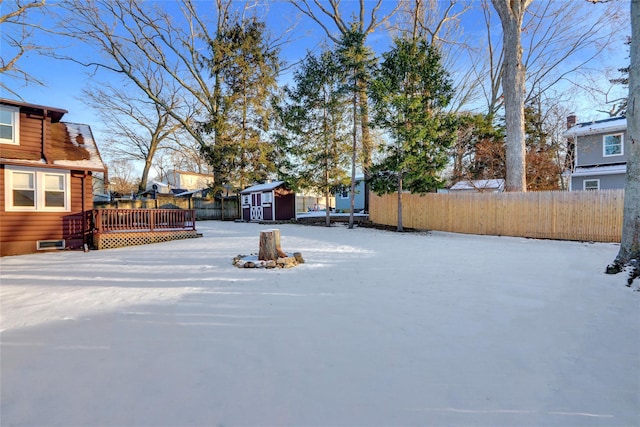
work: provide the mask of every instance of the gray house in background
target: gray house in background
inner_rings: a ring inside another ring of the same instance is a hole
[[[359,212],[365,209],[365,186],[364,175],[357,175],[355,183],[354,212]],[[335,194],[335,207],[337,212],[351,212],[350,197],[350,187],[345,187]]]
[[[568,128],[564,135],[569,139],[569,151],[568,156],[570,161],[563,175],[567,178],[570,191],[607,189],[621,189],[625,187],[627,158],[630,148],[630,144],[627,133],[627,122],[625,116],[590,122],[575,124],[575,115],[567,118]]]

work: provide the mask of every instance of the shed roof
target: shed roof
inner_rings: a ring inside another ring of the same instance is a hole
[[[272,181],[274,182],[260,184],[256,185],[246,188],[239,193],[241,194],[264,191],[269,191],[279,187],[286,183],[283,181]]]
[[[503,190],[505,185],[505,179],[487,179],[485,180],[470,180],[460,181],[453,185],[450,189],[452,191],[475,190],[479,191],[486,190]]]

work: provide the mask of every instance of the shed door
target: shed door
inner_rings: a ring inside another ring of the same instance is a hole
[[[263,219],[263,210],[261,198],[261,193],[251,193],[252,200],[250,214],[250,220],[254,221],[258,221]]]

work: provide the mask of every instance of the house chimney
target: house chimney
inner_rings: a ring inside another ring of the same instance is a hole
[[[567,124],[567,129],[569,129],[575,125],[577,120],[577,118],[575,114],[570,114],[572,115],[567,116],[566,120]]]

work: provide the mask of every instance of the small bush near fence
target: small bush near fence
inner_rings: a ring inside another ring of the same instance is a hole
[[[409,228],[486,235],[498,235],[565,240],[609,242],[620,242],[621,238],[624,200],[624,190],[599,190],[593,191],[558,192],[494,193],[460,193],[416,195],[412,194],[403,194],[403,226]],[[372,194],[370,198],[370,218],[373,223],[393,226],[397,224],[397,195],[393,194],[382,196]]]

